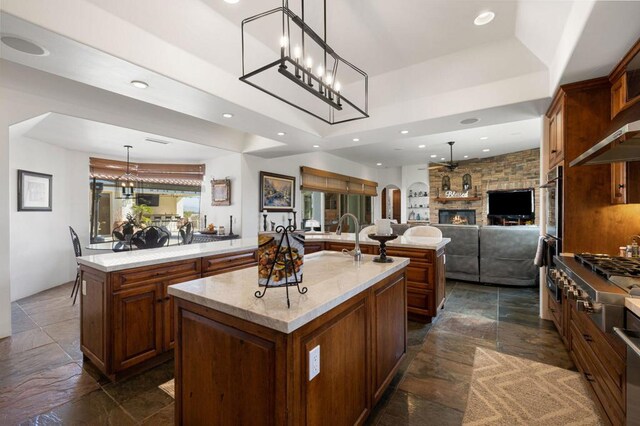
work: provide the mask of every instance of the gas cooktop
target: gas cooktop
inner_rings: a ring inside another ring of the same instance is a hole
[[[613,257],[605,254],[599,254],[582,253],[573,255],[575,259],[598,274],[603,276],[616,285],[631,294],[636,295],[640,293],[640,258]]]

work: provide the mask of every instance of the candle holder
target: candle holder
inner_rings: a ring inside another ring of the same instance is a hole
[[[230,215],[230,219],[229,232],[228,236],[233,236],[233,228],[232,230],[233,224],[233,217],[234,216]]]
[[[297,228],[297,213],[294,209],[293,214],[293,222],[294,230],[298,229]]]
[[[378,241],[380,245],[380,256],[374,258],[373,261],[379,263],[392,263],[393,259],[386,256],[386,242],[396,239],[399,236],[395,234],[389,235],[384,235],[368,234],[368,237],[373,240]]]
[[[263,231],[267,232],[267,214],[263,214]]]

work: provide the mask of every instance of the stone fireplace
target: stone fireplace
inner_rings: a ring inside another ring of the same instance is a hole
[[[476,224],[476,211],[473,209],[439,209],[438,211],[439,219],[438,223],[441,224],[474,225]]]

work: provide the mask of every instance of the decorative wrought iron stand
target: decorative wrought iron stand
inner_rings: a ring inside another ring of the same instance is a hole
[[[380,245],[380,256],[373,259],[374,262],[381,263],[392,263],[393,259],[386,256],[386,242],[397,238],[399,236],[394,234],[390,235],[384,235],[368,234],[368,238],[378,241]]]
[[[286,288],[287,306],[290,309],[289,286],[296,286],[299,293],[303,294],[307,293],[308,289],[307,287],[300,288],[300,284],[296,275],[293,254],[291,247],[289,235],[296,230],[292,225],[285,227],[281,225],[276,228],[276,232],[283,234],[283,238],[281,238],[276,251],[276,258],[271,266],[267,281],[262,291],[259,290],[254,293],[255,297],[262,298],[269,287],[280,287],[284,286]],[[283,266],[286,281],[284,285],[276,286],[270,286],[272,275],[276,265],[280,265]],[[282,244],[286,240],[288,252],[285,252],[284,256],[280,256]],[[290,283],[287,271],[291,271],[294,282]]]

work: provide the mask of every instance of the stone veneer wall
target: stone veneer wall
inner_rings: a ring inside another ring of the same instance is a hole
[[[461,162],[459,167],[452,172],[447,170],[431,170],[429,178],[430,184],[430,223],[438,223],[438,213],[440,209],[476,209],[476,224],[481,225],[487,225],[487,191],[492,190],[534,188],[535,200],[535,224],[540,225],[540,198],[541,194],[539,174],[540,170],[540,149],[532,149],[503,155]],[[481,200],[477,201],[458,201],[443,203],[435,201],[438,191],[443,198],[445,196],[441,188],[442,176],[449,175],[451,191],[462,192],[462,176],[468,172],[472,178],[472,189],[469,195],[474,197],[476,188]]]

